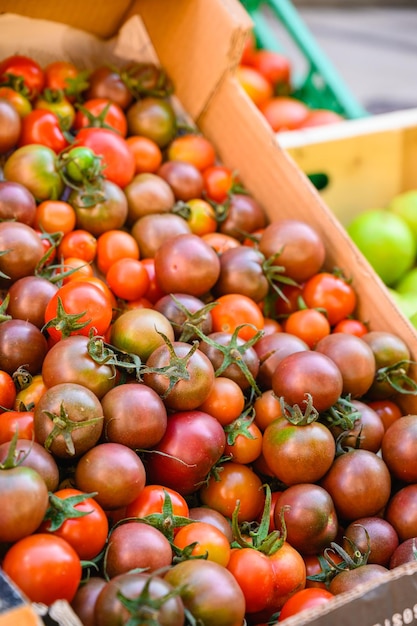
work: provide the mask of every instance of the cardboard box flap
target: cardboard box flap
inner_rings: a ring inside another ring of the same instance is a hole
[[[158,62],[158,58],[143,24],[139,17],[135,16],[125,22],[117,36],[109,40],[103,40],[90,33],[69,26],[65,24],[56,23],[51,28],[51,22],[41,19],[36,19],[14,14],[2,14],[0,18],[0,59],[10,55],[12,50],[17,54],[23,54],[33,56],[43,67],[50,62],[62,59],[71,61],[81,69],[92,69],[103,63],[112,63],[119,66],[125,64],[127,60],[138,61],[149,61]],[[19,42],[16,41],[16,32],[20,32]],[[48,46],[44,45],[48,40]]]

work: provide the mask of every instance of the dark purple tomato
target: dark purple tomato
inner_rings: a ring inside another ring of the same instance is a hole
[[[197,338],[197,336],[191,325],[197,326],[205,335],[210,333],[212,329],[212,320],[210,311],[205,307],[205,303],[200,299],[188,294],[178,293],[171,293],[160,298],[154,305],[154,309],[163,314],[170,322],[173,328],[176,340],[187,341]]]
[[[163,242],[177,235],[184,234],[191,234],[191,230],[187,221],[178,215],[173,213],[157,213],[155,214],[145,215],[137,219],[134,223],[130,231],[139,246],[141,258],[154,258],[157,251]]]
[[[331,467],[320,483],[330,494],[334,502],[338,516],[340,522],[350,522],[362,517],[368,517],[379,514],[388,503],[391,492],[391,477],[388,468],[383,460],[376,454],[370,451],[361,449],[352,449],[336,457]]]
[[[151,388],[144,384],[132,382],[132,383],[119,385],[110,390],[101,399],[104,417],[104,437],[107,442],[121,443],[133,449],[148,449],[159,443],[165,432],[167,424],[167,410],[160,396]]]
[[[201,197],[204,187],[203,176],[196,166],[191,163],[183,161],[165,161],[158,170],[157,174],[165,180],[170,186],[174,193],[175,199],[186,202],[188,200]]]
[[[379,452],[385,431],[382,420],[376,411],[374,411],[368,404],[356,399],[351,401],[353,410],[358,411],[359,417],[355,420],[352,428],[344,431],[343,440],[343,446],[356,447],[368,450],[375,453]],[[343,429],[341,426],[330,426],[331,430],[336,438],[342,433]]]
[[[251,298],[256,302],[262,301],[268,293],[270,284],[263,266],[265,258],[259,251],[252,247],[244,245],[227,250],[220,255],[220,275],[214,289],[216,295],[218,296],[230,293],[238,293]]]
[[[284,357],[295,352],[309,350],[308,345],[301,339],[289,333],[283,332],[275,332],[262,337],[254,344],[254,349],[258,356],[260,361],[259,372],[257,378],[257,382],[262,389],[266,390],[272,388],[272,375],[278,364]]]
[[[25,439],[18,439],[16,443],[15,456],[19,461],[19,466],[29,467],[35,470],[43,479],[49,491],[53,492],[57,490],[59,483],[59,470],[57,462],[51,454],[45,450],[43,446],[37,442]],[[0,445],[0,463],[4,462],[9,452],[11,446],[11,442],[5,442]]]
[[[357,589],[358,586],[377,581],[380,579],[382,580],[387,578],[388,568],[378,564],[369,563],[353,569],[342,571],[335,576],[330,583],[329,587],[329,591],[335,595],[337,595]]]
[[[18,319],[8,319],[0,324],[0,369],[5,371],[11,375],[19,368],[23,368],[33,375],[41,371],[42,364],[48,349],[47,341],[39,328],[30,322]]]
[[[218,331],[208,335],[206,340],[200,342],[199,349],[208,356],[213,365],[217,376],[223,376],[231,379],[239,385],[242,390],[247,390],[256,379],[259,371],[259,358],[253,346],[247,346],[245,341],[239,337],[236,338],[236,347],[231,345],[232,335],[229,333]],[[244,373],[249,371],[249,377]],[[225,350],[227,354],[225,357]]]
[[[155,574],[151,575],[145,572],[127,572],[112,579],[104,586],[97,598],[94,613],[94,626],[122,626],[132,622],[132,611],[128,609],[122,598],[125,598],[128,602],[137,601],[137,607],[133,611],[138,623],[144,624],[149,623],[149,615],[153,616],[154,622],[162,626],[184,626],[185,621],[184,606],[180,596],[174,592],[174,588],[171,584]]]
[[[376,372],[376,366],[374,354],[369,345],[359,337],[348,333],[331,333],[318,341],[315,347],[315,351],[327,356],[335,362],[339,369],[343,378],[343,394],[346,395],[350,394],[351,398],[360,398],[366,394],[373,382]]]
[[[288,355],[279,362],[272,375],[272,388],[276,396],[283,399],[285,403],[291,406],[297,405],[304,409],[310,396],[314,408],[319,412],[325,411],[337,402],[342,393],[343,385],[343,380],[341,372],[335,362],[325,355],[311,350],[303,350]]]
[[[119,105],[122,109],[126,109],[133,101],[133,97],[127,86],[121,78],[120,73],[107,66],[99,66],[92,71],[89,75],[88,80],[89,85],[87,90],[84,94],[85,99],[102,98],[106,98]]]
[[[387,567],[394,552],[397,548],[399,544],[398,534],[394,528],[388,521],[381,517],[377,516],[371,516],[357,519],[349,524],[343,531],[343,546],[346,551],[353,556],[352,544],[348,540],[352,541],[354,546],[364,554],[369,550],[368,563],[376,563]]]
[[[215,284],[220,274],[220,262],[217,254],[212,247],[196,234],[182,234],[165,241],[155,253],[155,273],[157,281],[165,293],[183,292],[198,297],[206,294]]]
[[[7,309],[7,313],[16,319],[20,319],[28,321],[41,329],[45,322],[45,310],[47,305],[52,297],[58,289],[57,285],[47,279],[40,276],[30,275],[19,279],[11,285],[8,292],[9,296],[9,301]]]
[[[338,532],[338,519],[332,498],[325,489],[316,484],[304,483],[290,486],[279,494],[274,511],[276,529],[282,530],[281,519],[282,507],[289,507],[284,513],[284,518],[287,535],[286,540],[303,555],[316,554],[329,547],[331,542],[335,540]]]
[[[241,242],[245,239],[247,235],[264,228],[267,222],[266,214],[263,208],[254,198],[249,195],[234,193],[225,204],[225,212],[224,219],[221,219],[219,228],[220,232],[235,238]]]
[[[0,272],[6,275],[7,279],[2,281],[8,286],[20,278],[34,274],[36,268],[40,261],[44,255],[44,249],[41,239],[34,229],[22,222],[10,221],[0,222]]]
[[[324,243],[314,228],[307,223],[296,219],[281,219],[273,222],[266,227],[259,242],[259,249],[269,261],[273,258],[273,264],[284,268],[283,274],[298,282],[302,282],[313,276],[322,268],[326,255]]]
[[[417,483],[417,415],[404,415],[399,419],[392,423],[386,431],[383,437],[381,447],[382,457],[387,465],[392,475],[397,479],[406,483]]]
[[[227,519],[222,513],[211,507],[202,505],[202,506],[191,507],[189,510],[189,518],[196,521],[202,521],[211,524],[221,530],[229,540],[230,544],[233,540],[233,534],[231,524],[231,520]]]
[[[95,624],[94,611],[97,598],[100,592],[107,583],[105,579],[98,576],[90,576],[86,581],[81,583],[71,603],[71,607],[80,620],[83,626],[96,626]]]
[[[411,484],[403,487],[396,492],[390,499],[385,510],[384,517],[395,529],[401,542],[413,537],[417,537],[417,484]]]
[[[389,565],[389,569],[394,569],[394,568],[409,562],[417,562],[417,537],[411,537],[400,543],[393,553],[390,560]]]
[[[122,444],[114,443],[101,443],[92,447],[78,460],[75,470],[75,483],[77,488],[87,493],[98,492],[94,499],[106,510],[114,510],[122,508],[134,501],[145,485],[146,478],[144,466],[138,455],[130,448]]]
[[[10,181],[0,181],[0,220],[13,220],[27,224],[29,226],[33,226],[36,210],[36,202],[32,193],[23,185],[19,183]]]
[[[173,554],[170,543],[162,532],[146,522],[136,521],[127,521],[114,528],[109,537],[105,555],[105,568],[106,574],[110,579],[134,569],[142,569],[148,572],[154,572],[159,569],[167,567],[171,565]]]

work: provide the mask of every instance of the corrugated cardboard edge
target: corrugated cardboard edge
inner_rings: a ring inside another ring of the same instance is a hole
[[[262,205],[271,219],[296,217],[313,225],[325,242],[327,254],[326,266],[330,268],[337,267],[342,269],[348,278],[352,278],[359,300],[357,312],[360,319],[369,323],[371,329],[393,332],[402,338],[410,348],[414,362],[417,358],[417,332],[408,320],[402,315],[379,277],[348,236],[343,226],[323,201],[316,189],[290,156],[279,145],[267,122],[233,76],[228,75],[211,100],[210,105],[197,120],[199,128],[212,140],[222,162],[237,170],[247,188]],[[417,400],[415,396],[396,396],[401,403],[404,412],[417,413]],[[410,371],[412,377],[417,381],[417,366],[413,364]]]
[[[407,577],[412,577],[416,580],[415,584],[417,585],[417,562],[410,562],[391,570],[376,582],[369,583],[361,585],[349,592],[338,595],[327,603],[317,608],[305,610],[279,623],[285,626],[305,626],[309,624],[314,620],[329,615],[351,603],[356,600],[363,602],[365,612],[369,595],[371,597],[376,590],[380,598],[380,603],[384,601],[390,593],[390,584],[394,581],[400,580],[406,582]],[[353,614],[346,613],[346,618],[351,623],[361,624],[359,626],[365,626],[364,621],[361,621],[361,617],[351,608]],[[366,625],[374,624],[372,613],[370,611]],[[410,606],[417,605],[417,596],[414,598],[410,598]],[[342,626],[340,620],[333,622]],[[387,619],[392,618],[388,614]]]

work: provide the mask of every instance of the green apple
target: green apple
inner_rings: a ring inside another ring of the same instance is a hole
[[[403,275],[411,269],[415,263],[417,251],[417,243],[410,227],[406,221],[395,213],[384,209],[370,209],[356,216],[348,225],[346,229],[350,237],[386,285],[390,287],[394,285],[401,279]]]
[[[394,213],[406,221],[410,227],[417,243],[417,189],[406,191],[397,195],[392,199],[387,208]]]

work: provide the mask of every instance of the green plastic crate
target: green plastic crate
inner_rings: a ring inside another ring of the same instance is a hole
[[[301,100],[313,109],[326,108],[334,111],[349,119],[365,118],[368,114],[351,93],[328,58],[320,48],[315,39],[301,18],[298,12],[290,0],[240,0],[254,22],[254,33],[259,47],[265,49],[286,53],[275,32],[266,11],[274,18],[277,18],[304,58],[307,68],[305,75],[293,76],[293,88],[292,95]]]

